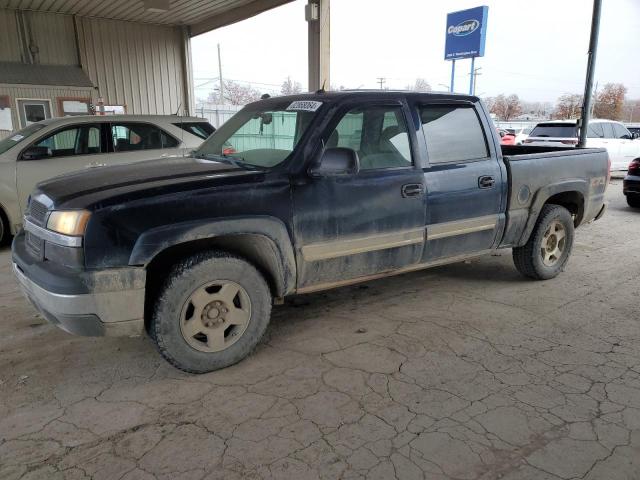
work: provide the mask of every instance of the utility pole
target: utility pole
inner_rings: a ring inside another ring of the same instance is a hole
[[[219,76],[219,85],[220,83],[219,90],[220,97],[219,95],[219,101],[220,105],[224,105],[223,79],[221,63],[221,54],[220,45],[218,42],[217,47],[218,58]]]
[[[377,84],[378,82],[380,84],[380,88],[382,91],[384,83],[386,83],[386,78],[384,77],[377,77]]]
[[[578,146],[583,148],[586,144],[588,124],[590,116],[592,97],[592,92],[598,41],[601,12],[602,0],[593,0],[593,7],[592,20],[586,77],[583,103],[581,115],[580,130],[580,134]]]
[[[478,68],[474,68],[472,74],[471,72],[472,78],[472,89],[471,94],[474,95],[476,94],[477,78],[480,74],[481,76],[483,74],[478,72],[483,68],[481,67],[476,67]]]

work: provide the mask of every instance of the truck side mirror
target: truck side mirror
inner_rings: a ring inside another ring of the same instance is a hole
[[[49,147],[35,146],[31,146],[22,153],[21,160],[36,160],[52,156],[52,152]]]
[[[336,147],[334,148],[327,148],[323,153],[319,163],[309,169],[309,175],[313,177],[329,177],[350,175],[358,173],[360,168],[359,163],[359,158],[357,152],[350,148]]]

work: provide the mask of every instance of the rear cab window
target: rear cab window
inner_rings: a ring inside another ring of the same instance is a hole
[[[473,106],[461,105],[420,105],[419,112],[427,149],[428,159],[430,164],[471,161],[487,158],[489,154],[486,138],[478,116]]]
[[[576,124],[546,123],[542,124],[538,124],[531,132],[530,137],[542,137],[565,138],[578,138],[578,130]]]

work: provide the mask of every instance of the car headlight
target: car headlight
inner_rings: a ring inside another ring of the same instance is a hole
[[[84,234],[90,216],[90,212],[83,210],[70,210],[68,211],[53,211],[49,216],[47,223],[47,229],[65,235],[80,236]]]

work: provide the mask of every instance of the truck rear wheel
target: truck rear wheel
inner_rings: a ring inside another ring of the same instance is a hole
[[[0,246],[4,246],[5,244],[10,243],[8,241],[10,237],[10,231],[9,224],[5,216],[0,209]]]
[[[542,280],[554,278],[564,269],[572,250],[574,235],[574,228],[572,216],[567,209],[561,206],[549,204],[544,206],[528,241],[524,246],[513,249],[513,260],[518,271],[525,276],[533,279]]]
[[[251,264],[240,258],[224,252],[212,251],[197,254],[182,261],[173,268],[166,281],[157,300],[150,326],[151,335],[163,357],[179,369],[192,373],[203,373],[220,369],[234,364],[249,355],[264,334],[270,320],[271,298],[269,287],[260,273]]]

